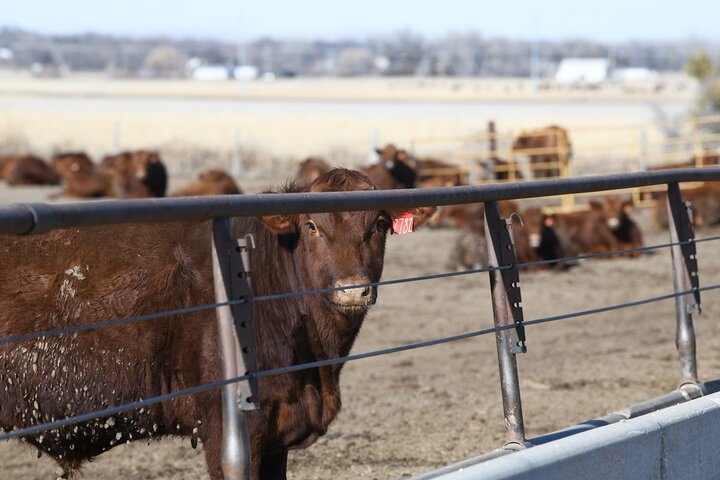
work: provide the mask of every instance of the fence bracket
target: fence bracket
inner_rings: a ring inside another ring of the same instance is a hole
[[[692,315],[701,313],[701,303],[699,287],[699,277],[694,230],[692,220],[692,213],[689,203],[683,202],[681,193],[678,183],[669,183],[667,197],[670,238],[673,245],[671,249],[673,272],[673,281],[675,293],[690,292],[675,297],[677,327],[676,336],[676,344],[681,365],[682,377],[682,384],[698,383],[696,353],[696,343]]]
[[[212,220],[212,252],[215,293],[217,303],[225,303],[231,300],[245,300],[241,303],[216,307],[218,339],[223,380],[252,374],[256,371],[255,342],[253,327],[253,309],[249,249],[255,246],[253,237],[249,235],[238,241],[233,238],[230,222],[227,218],[218,218]],[[223,475],[226,480],[242,480],[250,478],[250,445],[246,419],[243,411],[259,409],[257,380],[253,375],[251,378],[225,385],[222,391],[222,401],[223,423],[221,460]]]
[[[516,327],[502,330],[496,332],[496,342],[500,372],[501,386],[507,438],[507,444],[524,444],[525,438],[516,355],[527,351],[523,318],[519,273],[515,266],[517,262],[512,231],[512,218],[505,220],[501,218],[496,202],[486,202],[485,207],[485,228],[488,252],[489,267],[500,267],[489,272],[495,327],[512,325]]]

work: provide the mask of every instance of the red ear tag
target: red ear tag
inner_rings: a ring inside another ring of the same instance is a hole
[[[393,234],[401,235],[404,234],[409,234],[413,232],[413,224],[414,220],[411,213],[405,213],[397,218],[393,220],[392,231]]]

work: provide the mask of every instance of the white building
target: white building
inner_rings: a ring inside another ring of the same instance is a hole
[[[609,61],[605,58],[564,58],[559,65],[555,77],[555,81],[560,84],[576,84],[591,85],[600,83],[607,79],[609,74]]]

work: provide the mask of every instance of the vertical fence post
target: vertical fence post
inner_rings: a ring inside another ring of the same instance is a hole
[[[507,329],[496,332],[496,342],[500,372],[501,388],[507,438],[507,444],[524,444],[525,436],[517,364],[515,354],[526,353],[521,294],[518,269],[513,266],[517,263],[512,234],[512,219],[505,220],[501,218],[496,202],[486,202],[485,207],[485,225],[489,262],[490,267],[513,267],[499,270],[490,271],[490,283],[495,326],[516,325],[515,329]]]
[[[229,220],[224,217],[212,221],[212,253],[215,294],[217,303],[243,299],[247,301],[237,305],[224,305],[216,308],[218,331],[218,342],[223,379],[230,379],[253,373],[256,369],[252,293],[250,277],[249,249],[255,245],[251,235],[237,241],[233,238]],[[250,465],[251,457],[249,437],[244,411],[259,409],[256,378],[224,385],[222,392],[222,410],[223,414],[221,462],[224,478],[228,480],[245,480],[250,478]]]
[[[694,230],[688,205],[683,202],[678,183],[670,183],[668,187],[667,197],[668,207],[669,228],[672,243],[677,244],[671,247],[671,252],[673,271],[673,282],[675,292],[693,292],[675,297],[677,325],[676,344],[681,365],[682,384],[697,383],[696,343],[692,317],[693,313],[700,313],[700,298],[698,269],[696,253],[696,245],[694,241]]]

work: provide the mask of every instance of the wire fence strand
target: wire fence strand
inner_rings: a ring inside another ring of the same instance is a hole
[[[461,271],[432,274],[346,286],[266,295],[254,297],[253,302],[259,302],[298,297],[308,295],[330,293],[341,290],[400,284],[470,275],[514,268],[524,268],[536,266],[565,263],[586,259],[606,257],[654,250],[692,243],[697,243],[720,240],[720,236],[714,236],[680,242],[659,244],[650,246],[637,247],[609,252],[585,254],[562,258],[519,263],[514,266],[486,267]],[[225,301],[152,313],[88,324],[84,324],[0,338],[0,345],[18,342],[42,339],[53,336],[91,331],[115,326],[126,325],[148,320],[209,310],[224,306],[239,305],[245,303],[245,299]]]
[[[0,441],[31,435],[84,422],[97,418],[113,415],[125,411],[148,406],[179,397],[203,392],[253,378],[262,378],[315,368],[397,353],[422,348],[468,339],[501,331],[516,328],[515,324],[495,326],[469,332],[426,341],[419,342],[336,358],[322,360],[261,371],[248,375],[222,380],[185,389],[138,401],[107,408],[55,421],[14,430],[0,434]],[[638,306],[670,299],[680,296],[692,294],[695,290],[687,290],[613,305],[524,321],[522,325],[529,326]],[[696,289],[701,292],[720,289],[720,283]]]

